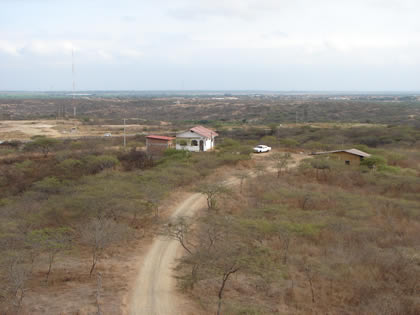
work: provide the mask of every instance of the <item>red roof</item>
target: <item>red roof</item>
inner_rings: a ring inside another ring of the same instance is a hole
[[[210,138],[217,136],[219,135],[214,131],[210,129],[206,128],[202,126],[196,126],[192,128],[191,127],[190,131],[194,132],[200,135],[205,137]]]
[[[156,135],[150,135],[145,138],[160,140],[164,140],[169,141],[174,139],[176,138],[171,137]]]

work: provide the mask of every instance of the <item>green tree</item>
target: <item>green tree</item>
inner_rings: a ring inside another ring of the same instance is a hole
[[[89,173],[95,174],[109,168],[113,168],[115,166],[119,163],[118,159],[114,156],[109,155],[105,155],[95,156],[91,155],[86,158],[86,167]]]
[[[284,138],[279,141],[281,145],[282,145],[286,147],[295,147],[299,145],[299,142],[294,139],[290,138]]]
[[[52,177],[47,177],[33,184],[35,185],[33,186],[36,191],[42,192],[48,194],[57,194],[60,190],[61,184],[60,180],[55,177],[51,176]]]
[[[48,254],[48,261],[49,265],[46,280],[48,284],[48,279],[52,269],[53,263],[57,254],[63,251],[67,250],[71,248],[72,234],[72,230],[67,227],[62,227],[58,228],[47,228],[35,230],[31,231],[29,235],[29,242],[32,247],[38,248],[47,252]]]
[[[58,167],[61,172],[66,176],[68,177],[72,177],[81,172],[83,163],[79,160],[70,158],[64,160],[59,163]]]
[[[57,139],[50,138],[43,136],[37,136],[33,138],[32,137],[33,141],[28,143],[25,147],[25,149],[30,150],[37,150],[43,153],[43,154],[45,158],[48,154],[59,142]]]
[[[366,166],[370,169],[374,169],[380,166],[386,165],[386,161],[385,158],[378,156],[370,156],[372,157],[365,158],[362,160],[360,164],[364,166]]]

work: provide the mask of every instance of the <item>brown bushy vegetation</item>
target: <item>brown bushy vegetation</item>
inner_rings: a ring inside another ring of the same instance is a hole
[[[333,100],[330,96],[304,95],[266,95],[258,97],[242,95],[235,98],[215,99],[210,96],[195,97],[191,96],[179,97],[110,97],[104,98],[97,96],[75,100],[77,111],[83,122],[91,124],[101,120],[111,124],[121,124],[121,119],[129,117],[140,118],[143,124],[155,124],[160,121],[199,123],[201,124],[248,123],[255,124],[302,122],[345,122],[403,124],[420,124],[418,119],[420,110],[419,101],[414,97],[410,99],[402,97],[395,97],[390,100],[375,99],[370,97],[351,97],[347,100]],[[72,98],[33,98],[29,96],[25,98],[0,98],[0,118],[17,120],[28,119],[53,119],[57,117],[59,108],[66,107],[71,118]]]
[[[253,178],[248,179],[241,192],[239,186],[235,195],[218,206],[218,211],[207,211],[196,221],[189,221],[189,228],[183,230],[183,240],[189,250],[179,264],[178,270],[181,287],[192,295],[206,311],[212,312],[221,306],[225,314],[271,314],[275,313],[300,314],[316,313],[347,314],[420,314],[420,258],[418,254],[420,240],[418,231],[420,227],[420,179],[416,170],[381,168],[350,167],[334,160],[308,159],[297,168],[278,175],[265,173]],[[316,167],[321,164],[328,167]]]
[[[219,151],[206,154],[192,154],[183,151],[169,150],[160,160],[151,161],[144,152],[133,148],[126,151],[103,147],[101,141],[79,140],[71,142],[48,141],[49,151],[38,153],[37,142],[31,142],[0,161],[0,280],[2,284],[0,292],[0,313],[32,313],[41,306],[24,303],[29,298],[36,299],[33,293],[42,289],[66,283],[70,285],[81,280],[90,293],[74,303],[72,313],[89,305],[89,294],[93,294],[99,274],[91,277],[96,272],[100,273],[101,281],[106,281],[110,275],[101,263],[111,257],[115,248],[133,240],[141,241],[147,231],[150,235],[159,222],[160,203],[172,192],[207,176],[211,170],[226,164],[234,164],[241,160],[249,158],[249,151],[239,154],[243,148],[234,141],[227,141]],[[44,300],[43,310],[49,310]],[[67,265],[67,261],[73,261],[73,265]],[[48,296],[53,304],[53,296]],[[134,253],[125,253],[126,257]]]
[[[339,124],[329,125],[326,129],[308,124],[301,126],[292,126],[288,125],[284,126],[275,124],[267,128],[248,127],[221,128],[220,133],[224,136],[244,141],[259,141],[274,146],[285,148],[293,148],[303,150],[331,150],[341,148],[347,148],[351,146],[357,146],[364,150],[379,148],[384,149],[405,148],[409,149],[418,148],[420,139],[420,128],[415,127],[396,125],[378,126],[355,126],[345,127]]]
[[[216,152],[194,154],[170,150],[159,161],[153,161],[137,148],[144,143],[144,136],[129,138],[127,151],[120,150],[121,139],[53,140],[39,137],[28,143],[8,142],[0,146],[0,313],[46,313],[56,297],[52,292],[59,286],[62,291],[85,290],[70,311],[75,313],[88,304],[99,310],[101,293],[110,298],[108,283],[114,283],[104,262],[114,256],[117,248],[135,239],[141,244],[145,234],[158,228],[162,200],[180,187],[194,186],[220,166],[234,166],[248,157],[253,144],[262,143],[291,152],[306,152],[356,147],[373,155],[358,167],[348,167],[331,160],[313,159],[303,162],[299,168],[288,170],[288,154],[274,155],[270,162],[277,172],[270,174],[264,164],[256,164],[254,175],[243,169],[234,173],[239,183],[235,191],[216,185],[202,185],[199,190],[208,195],[217,190],[215,199],[209,198],[208,208],[198,219],[180,218],[165,227],[165,235],[181,242],[186,251],[178,267],[179,285],[195,298],[205,310],[231,314],[315,313],[348,314],[420,314],[420,279],[419,240],[420,216],[420,152],[419,105],[415,100],[382,101],[356,98],[344,101],[330,100],[326,97],[256,97],[242,96],[237,99],[216,100],[211,97],[195,98],[93,98],[76,100],[82,124],[121,124],[121,117],[142,117],[141,125],[171,122],[164,130],[172,132],[197,123],[214,126],[219,133]],[[0,99],[1,119],[56,118],[58,107],[72,100],[51,98],[47,99]],[[332,122],[326,128],[310,125],[311,121]],[[363,126],[344,126],[336,122],[363,122]],[[306,125],[281,125],[296,120]],[[37,299],[41,288],[48,300]],[[127,253],[118,258],[127,260]],[[26,303],[30,299],[38,303]]]

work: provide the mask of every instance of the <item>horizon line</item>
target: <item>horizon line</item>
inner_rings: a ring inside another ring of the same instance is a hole
[[[262,93],[420,93],[420,90],[283,90],[261,89],[149,89],[141,90],[133,89],[121,90],[117,89],[115,90],[109,89],[105,90],[97,89],[89,89],[83,90],[83,89],[75,91],[69,90],[0,90],[0,93],[62,93],[77,94],[85,92],[100,92],[104,93],[111,92],[118,92],[122,93],[133,92],[137,92],[141,93],[148,92],[214,92],[224,93],[235,92],[245,93],[243,92]]]

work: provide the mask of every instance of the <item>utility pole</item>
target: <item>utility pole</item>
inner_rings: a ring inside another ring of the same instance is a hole
[[[123,145],[125,150],[126,146],[126,120],[128,119],[123,119],[124,123],[124,134],[123,138],[124,140],[124,145]]]

